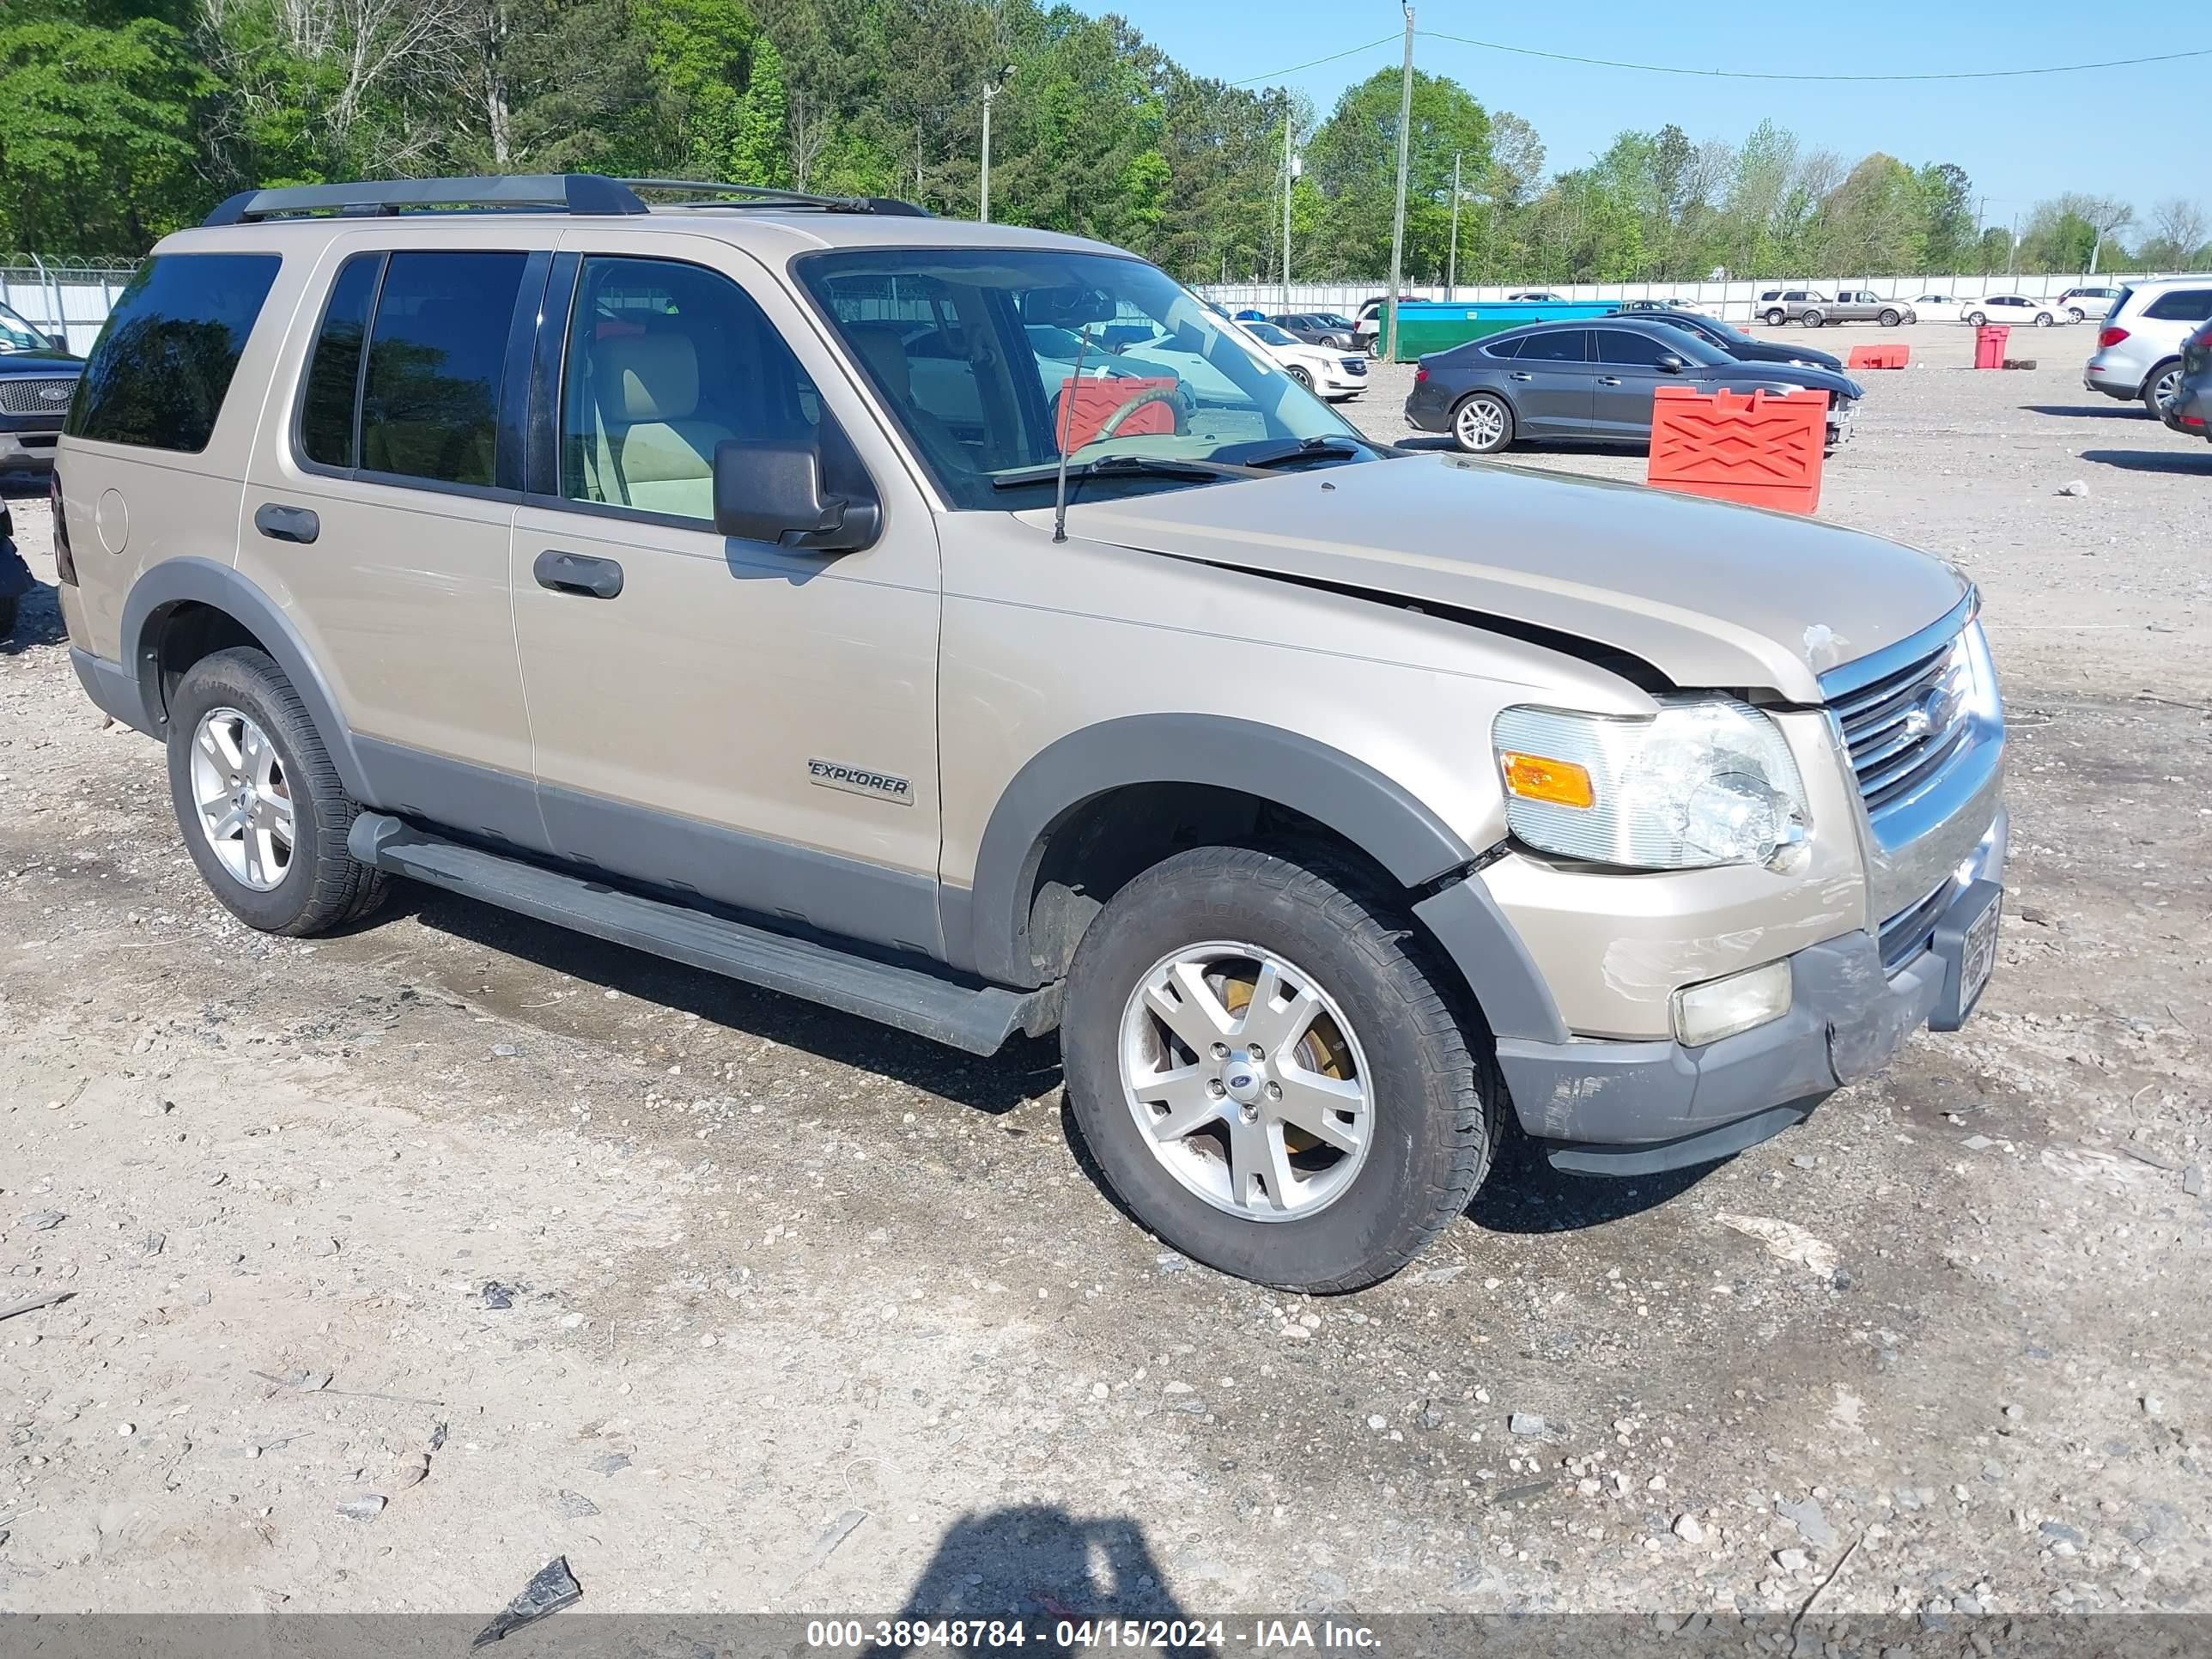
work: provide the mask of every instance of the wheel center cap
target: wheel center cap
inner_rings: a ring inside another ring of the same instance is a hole
[[[1262,1065],[1246,1058],[1234,1058],[1224,1066],[1221,1075],[1222,1085],[1229,1097],[1244,1105],[1255,1104],[1260,1098],[1266,1086],[1267,1079]]]

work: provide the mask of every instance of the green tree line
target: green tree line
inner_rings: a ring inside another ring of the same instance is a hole
[[[1188,280],[1279,276],[1285,137],[1303,162],[1291,196],[1291,273],[1295,280],[1374,279],[1388,269],[1395,197],[1400,76],[1389,69],[1347,89],[1324,116],[1282,88],[1248,89],[1189,73],[1120,19],[1029,0],[0,0],[0,247],[76,258],[131,258],[228,193],[254,185],[447,173],[590,170],[623,175],[737,179],[833,193],[901,195],[941,213],[972,215],[978,198],[984,86],[1005,78],[992,106],[994,217],[1091,235],[1145,253]],[[1547,173],[1544,144],[1529,124],[1449,78],[1419,73],[1413,91],[1405,266],[1409,282],[1439,283],[1452,267],[1455,167],[1460,281],[1692,280],[1722,268],[1737,275],[2085,269],[2093,249],[2106,270],[2212,259],[2201,209],[2164,203],[2142,224],[2124,204],[2069,196],[2040,206],[2015,246],[2010,228],[1984,232],[1964,171],[1873,154],[1852,165],[1767,123],[1740,143],[1691,140],[1680,126],[1622,134],[1588,166]]]

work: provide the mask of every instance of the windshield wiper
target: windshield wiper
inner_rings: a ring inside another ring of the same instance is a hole
[[[1066,475],[1072,481],[1097,477],[1154,477],[1204,480],[1266,476],[1257,466],[1199,459],[1130,454],[1115,454],[1069,465]],[[1013,489],[1054,480],[1060,473],[1058,464],[1008,471],[994,477],[991,483],[995,489]]]
[[[1386,457],[1395,453],[1389,447],[1365,438],[1343,434],[1310,437],[1246,456],[1243,465],[1250,469],[1267,469],[1308,460],[1352,457],[1363,447]]]

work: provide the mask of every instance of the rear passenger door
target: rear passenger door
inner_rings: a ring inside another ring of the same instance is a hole
[[[1572,329],[1524,337],[1509,371],[1508,384],[1517,411],[1519,432],[1527,436],[1589,436],[1597,366],[1590,360],[1587,330]]]
[[[790,295],[744,254],[720,241],[593,227],[566,233],[546,300],[532,383],[527,498],[515,517],[510,554],[515,622],[532,731],[539,802],[554,853],[633,880],[870,942],[942,955],[936,878],[939,831],[935,688],[940,587],[934,522],[910,474]],[[867,550],[831,556],[720,536],[713,526],[713,457],[722,442],[844,441],[883,501],[883,534]]]
[[[290,419],[265,421],[254,453],[240,522],[239,567],[293,617],[329,680],[361,759],[370,804],[433,819],[468,833],[532,848],[542,846],[507,586],[507,544],[520,481],[520,432],[501,411],[527,369],[530,331],[551,258],[544,230],[472,225],[467,246],[408,246],[368,234],[333,240],[309,300],[316,325],[295,329],[276,382],[294,396]]]

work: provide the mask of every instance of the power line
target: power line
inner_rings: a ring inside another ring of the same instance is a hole
[[[1239,87],[1274,81],[1304,70],[1330,63],[1384,46],[1396,43],[1401,37],[1395,33],[1370,42],[1267,74],[1223,82],[1227,87]]]
[[[1698,69],[1602,59],[1512,46],[1424,29],[1424,37],[1487,50],[1583,65],[1694,77],[1807,82],[1911,82],[1984,80],[2063,74],[2166,63],[2212,56],[2212,48],[2159,55],[2027,69],[1906,74],[1838,75],[1741,71]]]

